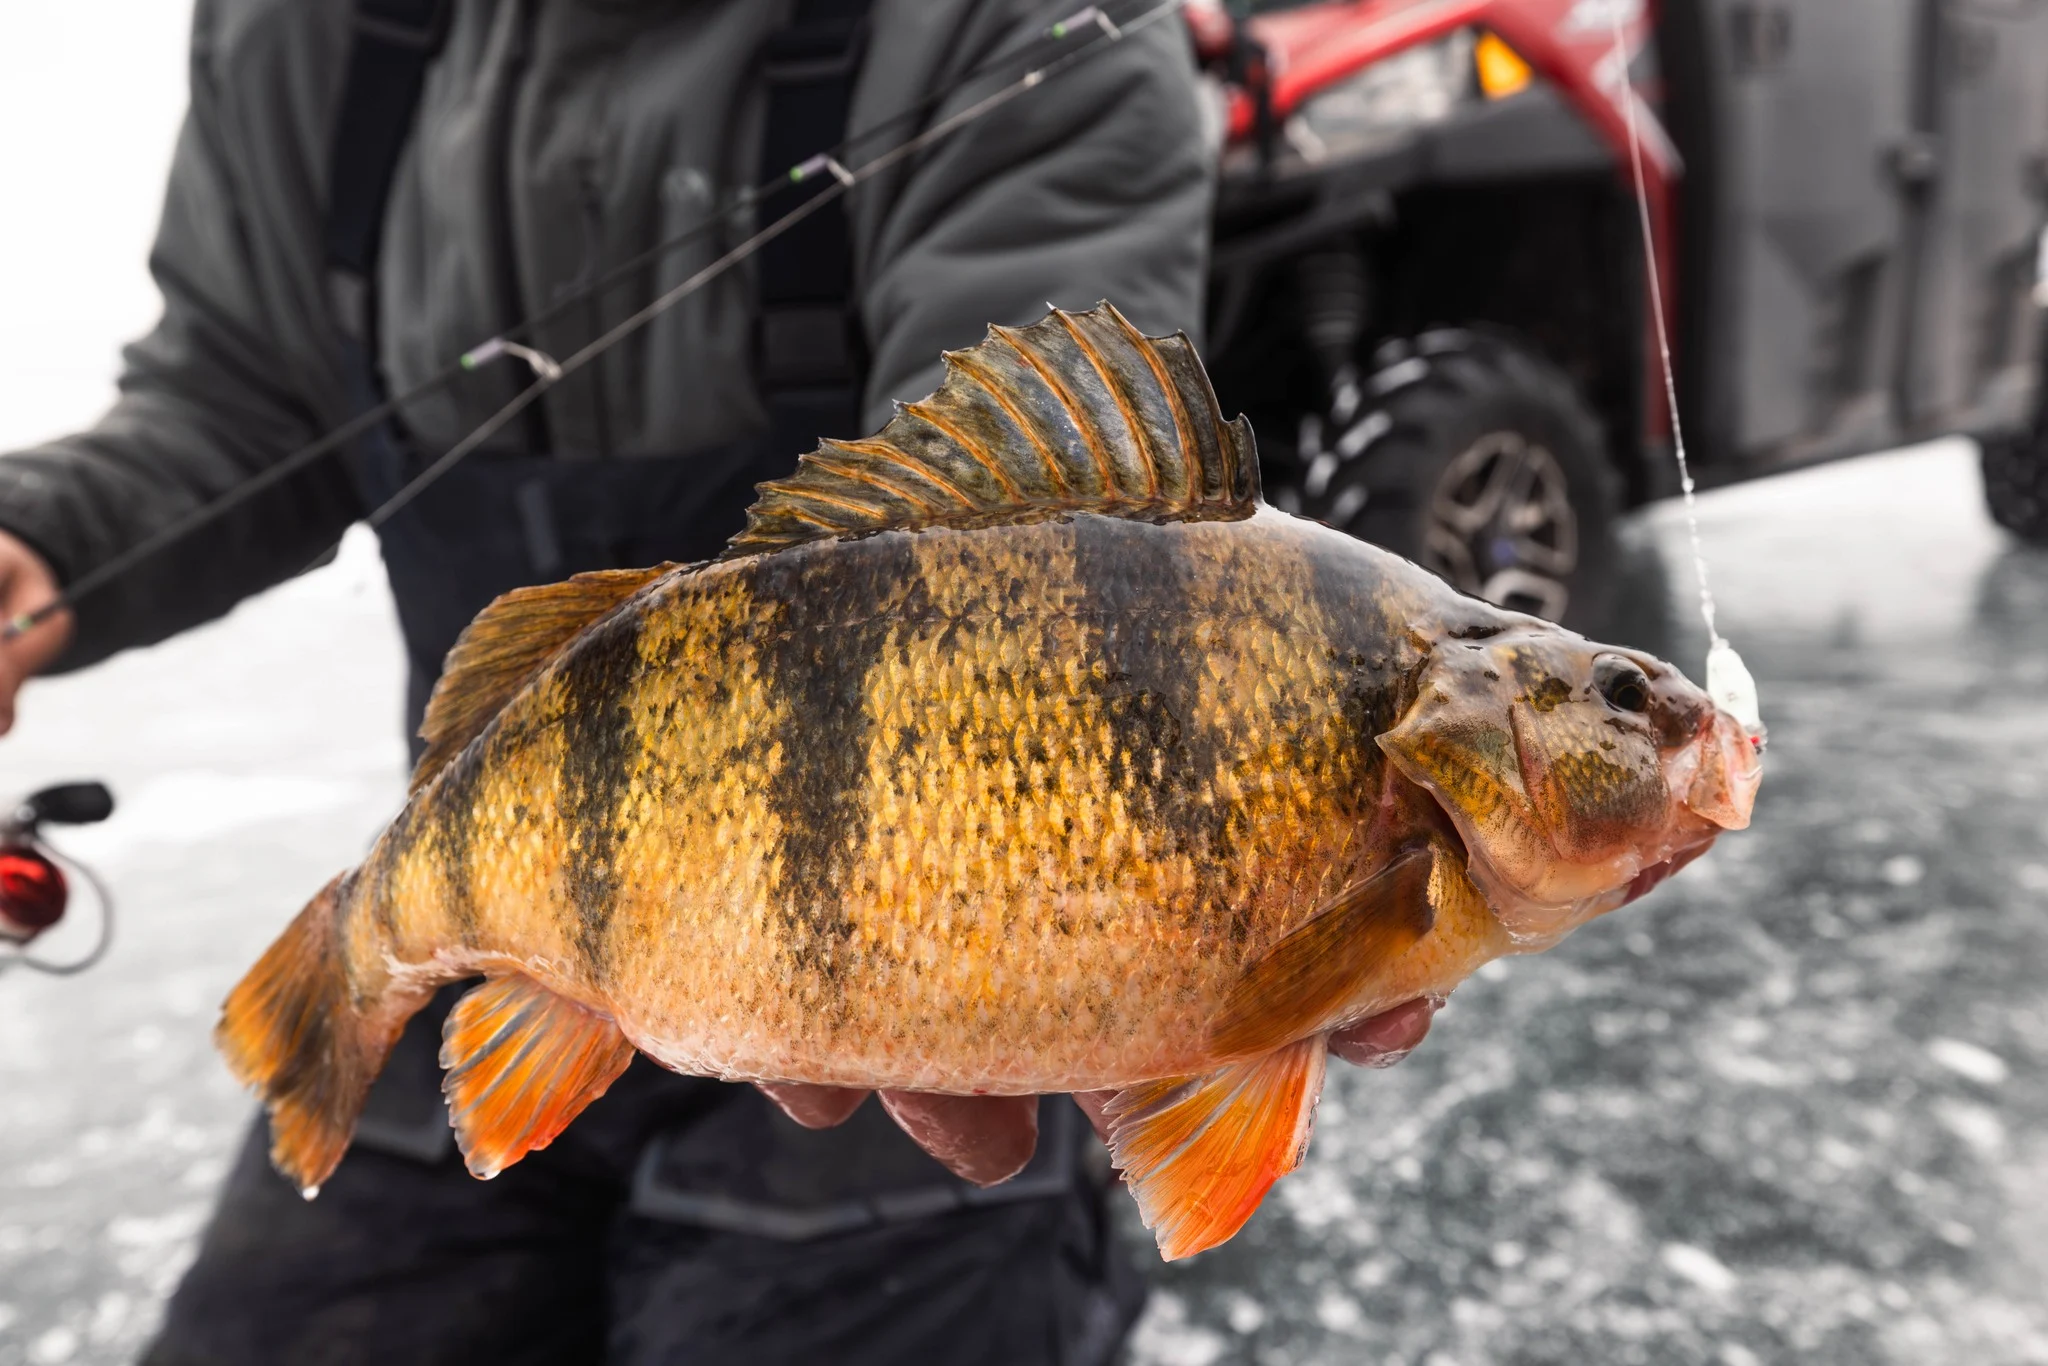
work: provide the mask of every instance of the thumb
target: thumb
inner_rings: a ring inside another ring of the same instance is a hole
[[[68,642],[73,627],[70,612],[59,612],[13,639],[0,639],[0,736],[12,729],[19,690],[28,677],[53,662]],[[49,605],[60,593],[55,576],[38,555],[13,537],[0,532],[0,632],[7,623]]]
[[[15,667],[12,652],[0,649],[0,737],[11,731],[15,717],[15,698],[24,679],[20,671]]]

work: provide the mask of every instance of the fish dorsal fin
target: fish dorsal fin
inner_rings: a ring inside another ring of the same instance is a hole
[[[1344,1022],[1343,1013],[1379,971],[1432,930],[1435,914],[1429,893],[1436,857],[1434,846],[1419,846],[1406,851],[1376,873],[1337,894],[1304,923],[1257,956],[1233,986],[1211,1028],[1210,1050],[1218,1058],[1257,1056]]]
[[[427,706],[419,733],[427,745],[412,774],[411,788],[416,791],[451,761],[479,734],[521,688],[582,631],[675,567],[666,564],[647,569],[582,573],[562,582],[518,589],[498,597],[468,625],[451,651]]]
[[[612,1020],[558,995],[517,974],[493,977],[464,995],[446,1020],[440,1061],[447,1070],[443,1087],[466,1166],[478,1178],[491,1178],[530,1152],[545,1147],[625,1070],[635,1053]]]
[[[1185,335],[1147,338],[1107,302],[1081,314],[1057,310],[1027,328],[992,327],[983,343],[945,355],[947,377],[935,394],[900,408],[880,433],[863,440],[826,440],[786,479],[761,485],[746,528],[728,545],[726,559],[768,552],[809,541],[895,528],[996,524],[1040,512],[1087,511],[1151,520],[1247,517],[1259,502],[1258,465],[1250,426],[1243,418],[1226,424],[1200,360]]]
[[[1274,1052],[1197,1077],[1167,1079],[1119,1091],[1104,1109],[1112,1158],[1137,1201],[1143,1223],[1154,1232],[1163,1258],[1178,1261],[1231,1238],[1258,1207],[1271,1185],[1298,1165],[1306,1149],[1326,1067],[1326,1040],[1320,1035],[1302,1039]]]

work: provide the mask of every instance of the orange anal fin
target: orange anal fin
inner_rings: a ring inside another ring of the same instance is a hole
[[[1380,970],[1430,932],[1435,920],[1429,890],[1435,854],[1431,845],[1407,850],[1379,872],[1344,891],[1252,962],[1230,991],[1211,1029],[1210,1043],[1215,1057],[1234,1058],[1261,1056],[1294,1041],[1344,1022],[1343,1013]]]
[[[1171,1079],[1121,1091],[1106,1107],[1112,1157],[1136,1199],[1145,1225],[1154,1231],[1163,1258],[1182,1259],[1229,1240],[1253,1214],[1274,1182],[1297,1166],[1305,1152],[1325,1071],[1326,1049],[1323,1037],[1306,1038],[1268,1055],[1193,1078]]]
[[[463,996],[444,1026],[441,1064],[448,1069],[443,1086],[461,1150],[472,1175],[489,1180],[532,1150],[544,1148],[589,1104],[601,1095],[629,1064],[635,1051],[611,1020],[517,975],[494,977]]]

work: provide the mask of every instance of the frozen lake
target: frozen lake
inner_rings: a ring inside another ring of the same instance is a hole
[[[1425,1048],[1390,1073],[1334,1073],[1309,1161],[1234,1244],[1163,1275],[1136,1354],[1145,1363],[1692,1364],[1698,1365],[2048,1362],[2048,787],[2048,557],[2009,547],[1978,511],[1973,451],[1950,442],[1709,495],[1702,516],[1725,629],[1756,672],[1772,737],[1754,825],[1651,896],[1538,958],[1491,966],[1457,993]],[[1697,670],[1704,656],[1678,517],[1662,508],[1632,528],[1634,614],[1620,634]]]
[[[2048,974],[2048,558],[2007,548],[1977,512],[1972,451],[1953,442],[1713,495],[1705,509],[1728,630],[1757,671],[1773,736],[1755,825],[1652,896],[1541,957],[1492,967],[1457,993],[1425,1049],[1390,1073],[1334,1072],[1309,1161],[1232,1245],[1160,1274],[1132,1357],[1148,1366],[1218,1363],[1888,1363],[2048,1361]],[[0,1364],[127,1361],[181,1268],[251,1106],[221,1069],[207,1038],[217,1000],[312,889],[357,856],[402,793],[397,646],[373,541],[359,534],[338,562],[176,642],[33,688],[0,759],[5,791],[79,774],[108,778],[125,802],[114,821],[65,841],[113,883],[124,914],[112,957],[81,980],[0,979]],[[1676,519],[1661,511],[1632,528],[1630,638],[1697,667],[1702,642],[1683,623]],[[45,945],[54,956],[84,942],[84,917]]]

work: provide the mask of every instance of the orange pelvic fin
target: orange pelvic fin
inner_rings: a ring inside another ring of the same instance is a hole
[[[546,1147],[586,1106],[599,1097],[629,1064],[635,1051],[610,1019],[549,991],[521,975],[495,976],[460,999],[446,1022],[440,1060],[447,1071],[443,1086],[460,1146],[471,1174],[488,1180],[533,1150]]]
[[[261,1095],[270,1113],[273,1165],[311,1199],[345,1153],[367,1092],[404,1023],[419,1001],[378,1011],[374,1019],[359,1012],[351,1002],[345,965],[340,954],[340,924],[351,878],[345,874],[329,883],[284,931],[228,995],[214,1036],[232,1074]]]
[[[675,567],[662,565],[647,569],[602,571],[580,574],[562,582],[514,590],[496,599],[469,624],[451,651],[428,704],[419,734],[427,744],[412,774],[412,789],[419,789],[467,746],[519,691],[584,629],[615,611],[639,591]]]
[[[1383,967],[1430,932],[1435,920],[1428,892],[1435,855],[1432,846],[1407,850],[1379,872],[1342,892],[1252,962],[1229,993],[1209,1038],[1216,1057],[1256,1057],[1343,1022],[1342,1014]]]
[[[1144,1224],[1155,1232],[1163,1258],[1182,1259],[1229,1240],[1251,1216],[1274,1181],[1296,1167],[1305,1152],[1325,1073],[1326,1041],[1318,1036],[1298,1041],[1271,1054],[1199,1077],[1166,1080],[1121,1091],[1105,1108],[1112,1157],[1136,1198]]]

